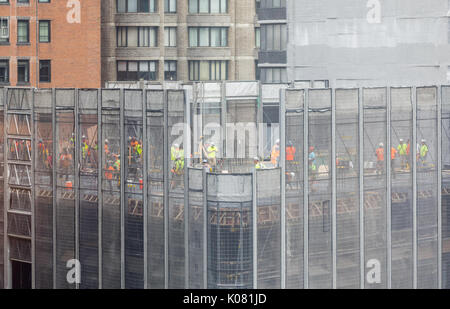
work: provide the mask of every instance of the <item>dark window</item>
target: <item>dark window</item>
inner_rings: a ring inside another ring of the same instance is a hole
[[[29,21],[27,20],[18,20],[17,25],[18,25],[17,40],[18,43],[29,43]]]
[[[164,76],[165,80],[172,81],[176,81],[177,79],[177,61],[165,61],[164,66]]]
[[[39,78],[40,82],[51,82],[51,64],[50,60],[40,60],[39,65]]]
[[[18,66],[17,64],[18,72],[18,82],[21,83],[29,83],[29,60],[18,60]]]
[[[43,20],[39,21],[39,42],[43,43],[47,43],[50,42],[50,33],[51,35],[50,21],[46,20]]]
[[[0,83],[8,83],[9,81],[9,60],[0,60]]]
[[[137,81],[142,79],[151,81],[158,79],[158,61],[117,61],[117,81]]]

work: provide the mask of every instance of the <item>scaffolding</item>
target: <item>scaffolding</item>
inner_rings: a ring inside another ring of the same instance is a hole
[[[450,283],[450,90],[448,86],[425,87],[339,89],[307,89],[284,85],[262,85],[256,82],[223,82],[142,89],[52,89],[0,88],[0,162],[4,176],[0,193],[0,287],[17,287],[15,266],[31,265],[30,286],[34,288],[171,288],[370,288],[448,288]],[[82,268],[80,283],[67,282],[67,262],[72,259],[79,260]],[[266,126],[265,106],[277,106],[279,121]],[[261,158],[262,169],[255,169],[254,156]]]

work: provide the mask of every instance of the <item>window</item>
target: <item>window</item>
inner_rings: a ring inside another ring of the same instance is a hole
[[[118,81],[135,81],[143,79],[144,80],[158,80],[158,61],[117,61],[117,77]]]
[[[37,2],[42,3],[50,3],[50,0],[40,0]]]
[[[22,3],[27,4],[29,3],[29,0],[17,0],[18,3]]]
[[[9,83],[9,60],[0,60],[0,83]]]
[[[120,13],[152,13],[156,12],[157,8],[157,0],[117,0],[117,12]]]
[[[39,81],[42,82],[51,82],[51,64],[50,60],[40,60],[39,65]]]
[[[228,47],[228,28],[224,27],[189,27],[189,47]]]
[[[177,61],[165,61],[164,66],[164,76],[165,80],[167,80],[172,81],[177,80]]]
[[[227,0],[189,0],[189,13],[193,14],[202,13],[210,13],[214,14],[223,13],[221,14],[227,13]]]
[[[9,43],[9,32],[10,34],[9,27],[9,18],[7,17],[0,17],[0,43]]]
[[[164,43],[166,47],[176,47],[177,43],[177,28],[175,27],[165,27],[164,31],[165,37],[165,39]]]
[[[195,60],[193,61],[189,61],[189,80],[194,81],[220,80],[228,80],[228,61],[224,60],[217,60],[201,61]]]
[[[286,50],[287,44],[287,28],[286,24],[266,24],[261,26],[260,34],[261,38],[261,44],[260,48],[264,51],[268,51],[277,50],[282,51]]]
[[[285,67],[273,67],[269,68],[261,68],[260,75],[261,73],[261,81],[264,83],[286,83],[287,81],[287,72]]]
[[[29,60],[18,60],[17,68],[18,70],[18,77],[17,79],[18,83],[29,83]]]
[[[255,46],[256,48],[260,48],[260,41],[261,43],[260,36],[260,28],[255,28]]]
[[[39,22],[39,42],[43,43],[47,43],[50,42],[50,32],[51,34],[50,27],[50,21],[46,20],[42,20],[40,21]]]
[[[29,21],[27,20],[18,20],[17,25],[18,32],[17,33],[17,42],[20,43],[29,43]]]
[[[286,0],[261,0],[257,2],[261,2],[260,7],[263,8],[285,8],[286,6]]]
[[[158,27],[117,27],[117,47],[157,47],[157,39]]]
[[[164,7],[165,14],[166,13],[176,13],[177,9],[177,0],[164,0],[165,9]]]

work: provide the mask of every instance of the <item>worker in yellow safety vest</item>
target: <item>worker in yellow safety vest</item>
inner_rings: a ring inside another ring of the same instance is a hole
[[[399,156],[401,160],[401,164],[403,169],[407,169],[408,167],[408,163],[407,152],[408,146],[404,141],[403,139],[400,139],[399,142],[400,143],[397,149],[398,151]]]
[[[423,167],[426,165],[426,161],[429,150],[428,146],[425,139],[423,139],[421,140],[420,153],[420,161]]]
[[[216,157],[218,152],[218,148],[214,145],[216,144],[212,142],[208,148],[207,149],[207,155],[210,166],[214,168],[216,165]]]
[[[259,157],[255,157],[254,159],[255,169],[262,169],[266,168],[264,164],[260,161]]]

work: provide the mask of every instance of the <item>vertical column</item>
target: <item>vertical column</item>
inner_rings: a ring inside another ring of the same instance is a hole
[[[387,161],[386,176],[387,174],[386,201],[387,211],[386,215],[387,245],[387,261],[386,265],[387,273],[387,288],[390,289],[392,288],[392,213],[391,209],[392,193],[391,189],[392,187],[392,173],[395,173],[395,167],[394,163],[396,159],[392,159],[392,155],[393,151],[395,157],[396,149],[393,144],[392,146],[392,141],[390,132],[392,124],[391,121],[391,88],[387,86],[386,100],[387,110],[386,115],[387,119],[386,124],[386,137],[387,145],[386,147],[389,158]]]
[[[442,261],[442,252],[443,254],[442,245],[442,151],[443,147],[442,142],[442,97],[443,95],[441,86],[439,86],[437,90],[437,184],[438,182],[437,191],[437,255],[437,270],[438,290],[443,288],[442,276],[443,272]]]
[[[331,222],[331,229],[332,227],[331,236],[332,262],[332,288],[335,289],[337,288],[337,229],[336,222],[337,224],[336,203],[336,188],[337,190],[336,181],[336,158],[337,160],[336,151],[336,90],[334,87],[331,94],[331,116],[332,120],[331,135],[331,165],[332,189],[331,212],[332,219]]]
[[[97,130],[98,152],[98,177],[97,181],[98,211],[98,231],[97,229],[98,237],[98,288],[101,289],[103,288],[103,237],[102,233],[103,227],[103,192],[102,188],[103,180],[103,163],[105,159],[104,147],[102,123],[102,89],[97,89]]]
[[[188,169],[191,165],[190,153],[192,153],[191,148],[191,136],[190,103],[186,92],[184,92],[183,99],[184,111],[183,134],[183,143],[185,150],[185,157],[184,188],[184,247],[185,251],[184,262],[185,274],[184,272],[185,284],[185,289],[189,288],[189,224],[190,209],[189,204],[189,174]]]
[[[74,109],[75,133],[76,141],[74,163],[74,174],[75,174],[74,184],[75,214],[75,250],[74,255],[76,260],[80,262],[80,227],[79,229],[80,221],[80,171],[80,157],[81,143],[80,128],[79,124],[80,120],[79,97],[79,89],[75,89],[73,94],[74,96]],[[78,289],[80,285],[77,281],[74,288]]]
[[[207,174],[205,169],[203,169],[202,181],[203,193],[203,234],[202,232],[203,248],[203,289],[208,289],[208,233],[207,235],[208,227],[208,219],[207,221],[208,216],[207,193]]]
[[[252,210],[252,232],[253,248],[252,265],[253,279],[252,277],[253,285],[253,289],[258,289],[258,227],[257,220],[258,216],[257,201],[257,171],[253,168],[252,175],[252,192],[253,197]]]
[[[35,150],[34,125],[35,113],[34,115],[35,103],[35,91],[33,88],[31,91],[31,100],[30,104],[31,112],[31,143],[30,147],[31,155],[31,201],[31,278],[31,283],[32,289],[36,289],[36,247],[35,218],[36,214],[35,205],[35,201],[36,197],[35,194],[36,190],[35,181]]]
[[[412,194],[413,198],[413,229],[412,227],[413,235],[412,242],[413,264],[413,288],[417,290],[417,258],[418,250],[417,245],[418,241],[417,234],[417,146],[416,148],[417,142],[417,90],[414,86],[411,93],[411,99],[413,111],[412,112],[412,143],[413,147],[412,156],[412,174],[413,180],[412,184],[413,188]]]
[[[143,252],[144,264],[144,289],[148,289],[148,251],[148,209],[150,206],[148,200],[148,159],[150,155],[149,150],[149,141],[147,125],[147,91],[145,88],[142,92],[142,112],[143,134],[143,141],[144,145],[143,150],[143,167],[142,171],[143,191],[143,246],[144,254]]]
[[[52,105],[51,103],[52,111],[52,144],[53,148],[52,155],[52,165],[53,169],[52,178],[52,193],[53,191],[52,198],[53,196],[52,203],[52,208],[53,206],[52,212],[53,216],[52,221],[53,241],[52,239],[53,247],[53,268],[52,266],[53,272],[53,288],[56,289],[56,260],[57,262],[56,255],[56,204],[57,199],[56,196],[57,192],[56,187],[57,178],[56,157],[57,152],[56,125],[56,91],[53,87],[52,92]]]
[[[364,240],[365,235],[364,234],[364,110],[363,93],[363,89],[359,88],[358,91],[358,146],[359,172],[358,170],[359,178],[359,235],[360,233],[359,242],[359,246],[360,256],[359,260],[360,268],[360,288],[364,290],[365,270],[365,260],[364,249],[365,245]],[[384,155],[386,158],[386,150]]]
[[[281,273],[280,280],[281,278],[281,289],[286,289],[286,235],[287,231],[286,226],[286,90],[280,90],[280,113],[279,111],[280,119],[280,157],[281,155],[280,165],[281,169],[280,174],[280,179],[281,199],[280,203],[281,233],[281,263],[280,267]],[[260,93],[262,92],[261,88],[261,84],[259,84]],[[261,145],[262,144],[263,140],[260,140]],[[262,96],[260,95],[260,102]],[[262,118],[261,121],[262,124]]]
[[[304,105],[303,136],[303,167],[304,165],[303,173],[304,184],[303,199],[303,218],[304,222],[303,225],[304,229],[303,233],[304,237],[303,246],[304,250],[303,263],[303,268],[304,288],[307,289],[309,288],[309,151],[308,153],[309,145],[309,96],[310,90],[306,88],[305,95]]]
[[[164,151],[164,208],[164,270],[164,279],[165,281],[164,288],[167,289],[169,288],[169,232],[169,171],[169,158],[170,154],[169,149],[168,134],[168,92],[166,89],[164,92],[164,139],[163,143]]]
[[[120,185],[120,218],[121,226],[120,230],[121,240],[121,273],[120,277],[121,287],[123,290],[125,287],[125,170],[123,162],[126,160],[127,156],[125,150],[125,119],[125,95],[123,87],[120,91],[120,148],[121,160],[119,181]]]

